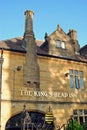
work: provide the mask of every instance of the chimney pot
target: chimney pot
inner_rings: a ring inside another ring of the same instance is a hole
[[[26,10],[24,14],[26,15],[30,15],[33,19],[34,12],[31,10]]]

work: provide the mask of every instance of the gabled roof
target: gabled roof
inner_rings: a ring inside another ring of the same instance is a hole
[[[41,46],[42,45],[44,41],[40,40],[36,40],[36,42],[37,46]]]
[[[84,49],[87,50],[87,44],[85,45],[79,49],[81,50],[79,51],[83,51]]]
[[[21,37],[17,37],[19,38],[15,38],[6,40],[0,41],[0,49],[3,49],[13,51],[25,52],[25,50],[22,46],[22,45],[24,42],[23,38]]]
[[[80,54],[86,58],[87,58],[87,44],[80,49]]]
[[[48,42],[46,41],[44,42],[42,43],[44,44],[41,44],[40,48],[47,52],[49,51]]]
[[[83,56],[79,55],[75,55],[69,58],[69,57],[58,56],[56,55],[52,55],[48,53],[49,49],[48,51],[48,44],[46,43],[47,41],[44,42],[40,40],[36,40],[37,48],[37,54],[40,55],[50,57],[58,58],[72,60],[76,61],[87,62],[87,59]],[[25,42],[23,39],[23,37],[19,37],[15,38],[6,40],[0,41],[0,49],[11,51],[18,52],[26,53],[26,51],[24,47],[22,46]]]
[[[4,49],[4,50],[10,50],[10,51],[26,52],[25,48],[22,46],[25,42],[24,40],[23,37],[17,37],[17,38],[8,39],[8,40],[2,40],[2,41],[0,41],[0,49]],[[39,48],[40,45],[44,42],[42,40],[36,40],[37,48]],[[40,50],[40,49],[39,49]],[[40,52],[41,52],[41,51]]]
[[[63,29],[61,28],[59,24],[58,24],[57,28],[54,32],[50,34],[50,36],[54,35],[55,37],[59,37],[61,39],[66,39],[70,40],[70,38],[69,33],[65,33]]]

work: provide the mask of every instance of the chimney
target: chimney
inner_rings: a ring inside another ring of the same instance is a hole
[[[24,36],[26,36],[30,34],[31,33],[33,33],[33,20],[34,12],[30,10],[27,10],[25,13],[25,32]]]
[[[70,29],[68,34],[71,39],[71,40],[73,44],[75,54],[79,54],[80,46],[77,39],[77,32],[76,31],[72,29],[71,31]]]
[[[71,31],[70,29],[68,34],[72,40],[77,40],[77,32],[76,31],[72,29]]]
[[[33,15],[34,15],[33,11],[29,10],[28,9],[25,13],[26,17],[25,24],[25,28],[24,39],[26,46],[26,54],[24,68],[24,85],[27,86],[34,86],[39,87],[39,66],[37,60],[37,48],[34,36],[33,29]]]

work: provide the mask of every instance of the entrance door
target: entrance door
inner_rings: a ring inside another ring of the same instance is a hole
[[[26,113],[23,112],[21,113],[20,113],[14,116],[7,121],[6,125],[6,129],[4,130],[42,130],[40,129],[45,130],[53,130],[54,128],[53,122],[51,125],[50,123],[50,125],[45,123],[45,114],[38,112],[24,112]]]

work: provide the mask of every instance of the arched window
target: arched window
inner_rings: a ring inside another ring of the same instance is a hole
[[[4,130],[42,130],[40,129],[46,130],[48,128],[50,130],[54,130],[54,126],[53,123],[51,124],[50,125],[45,123],[45,114],[38,112],[29,112],[25,111],[21,113],[16,115],[9,119],[7,123],[6,124],[6,129]]]

